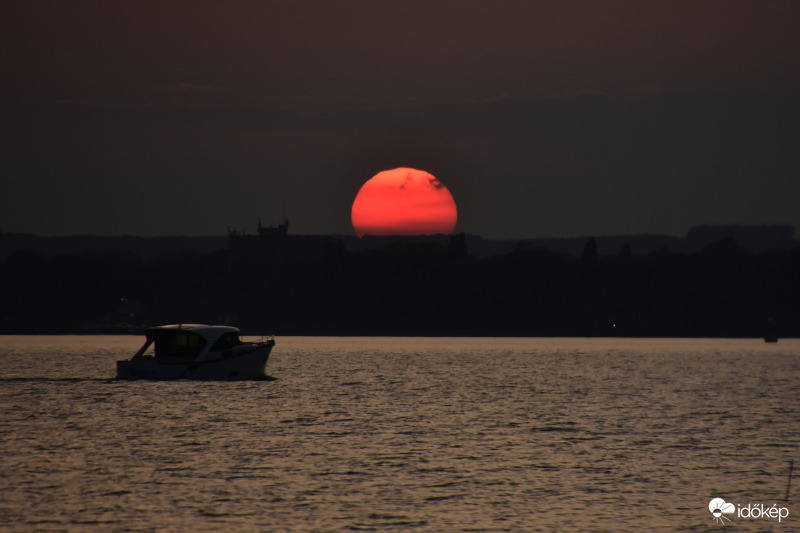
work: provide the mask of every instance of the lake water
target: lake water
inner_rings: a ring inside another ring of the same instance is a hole
[[[0,336],[0,531],[533,531],[800,531],[800,479],[794,479],[789,500],[785,501],[791,459],[800,478],[800,339],[767,344],[760,340],[677,339],[343,338],[279,338],[267,369],[276,380],[257,382],[118,382],[113,379],[116,359],[130,357],[143,339],[125,336]],[[740,507],[753,504],[787,509],[787,519],[731,517],[718,526],[707,506],[717,496]]]

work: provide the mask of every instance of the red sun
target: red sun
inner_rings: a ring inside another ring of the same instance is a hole
[[[457,210],[455,202],[449,190],[434,176],[424,171],[408,168],[397,168],[378,173],[361,187],[353,203],[351,211],[351,221],[358,236],[371,235],[419,235],[448,234],[453,232],[457,219]]]

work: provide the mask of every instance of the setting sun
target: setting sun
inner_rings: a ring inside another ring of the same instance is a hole
[[[457,219],[457,210],[455,202],[449,190],[434,176],[424,171],[408,168],[398,168],[378,173],[361,187],[353,203],[351,211],[351,220],[356,233],[360,237],[367,235],[419,235],[448,234],[453,232]]]

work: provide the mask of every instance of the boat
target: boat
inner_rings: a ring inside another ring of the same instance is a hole
[[[130,359],[117,361],[117,379],[137,379],[253,380],[266,379],[266,364],[275,342],[274,337],[266,338],[253,342],[242,341],[238,327],[197,324],[178,324],[147,328],[145,345]]]

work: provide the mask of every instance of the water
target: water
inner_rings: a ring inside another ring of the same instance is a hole
[[[142,342],[139,337],[83,336],[30,337],[0,336],[0,531],[505,531],[800,531],[799,478],[788,502],[784,501],[791,458],[800,474],[800,340],[784,340],[772,346],[757,340],[576,339],[280,338],[267,368],[274,382],[116,382],[114,360],[130,356]],[[733,518],[726,526],[716,526],[707,506],[715,496],[740,505],[777,503],[791,512],[785,520]]]

